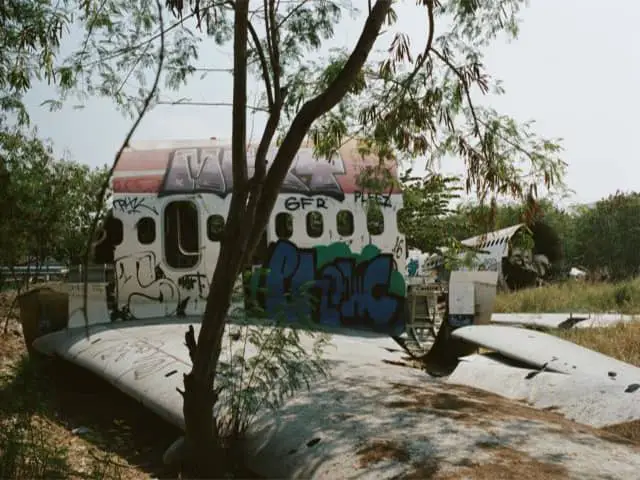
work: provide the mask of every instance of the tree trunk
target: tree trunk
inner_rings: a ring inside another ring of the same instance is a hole
[[[213,276],[197,344],[192,329],[187,334],[187,345],[193,365],[191,372],[184,377],[185,390],[183,410],[186,430],[185,437],[187,472],[196,477],[221,477],[225,472],[227,455],[223,454],[221,439],[213,419],[213,408],[218,398],[214,390],[215,376],[227,314],[236,280],[246,260],[250,258],[269,220],[278,192],[304,137],[315,120],[332,108],[343,98],[356,76],[360,72],[377,37],[392,0],[378,0],[371,11],[359,40],[347,63],[336,79],[324,92],[305,104],[296,117],[277,154],[269,173],[265,175],[266,150],[277,126],[282,104],[280,98],[274,105],[256,160],[256,175],[248,182],[246,159],[246,86],[247,62],[248,0],[237,0],[235,6],[234,55],[233,131],[232,138],[233,190],[227,223],[217,265]]]
[[[241,262],[248,234],[242,232],[242,215],[246,208],[247,186],[246,143],[246,92],[248,13],[249,0],[237,0],[235,7],[234,52],[234,77],[232,155],[234,186],[228,221],[217,266],[215,270],[197,343],[192,329],[186,334],[186,342],[193,364],[191,372],[184,376],[183,412],[185,420],[185,438],[187,473],[197,478],[218,478],[225,474],[229,467],[223,454],[221,438],[212,412],[217,399],[217,393],[213,390],[217,363],[221,348],[221,343],[235,282],[241,267]]]

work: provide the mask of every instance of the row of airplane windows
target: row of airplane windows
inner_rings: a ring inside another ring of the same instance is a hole
[[[166,205],[163,214],[163,242],[164,256],[168,265],[177,269],[189,269],[197,265],[201,255],[201,246],[198,232],[200,217],[194,203],[187,201],[174,201]],[[157,237],[157,221],[151,217],[141,217],[135,226],[137,240],[142,245],[149,245],[155,242]],[[205,224],[206,236],[210,242],[219,242],[222,238],[226,219],[221,214],[212,214],[207,217]],[[285,239],[290,238],[294,232],[294,218],[289,212],[280,212],[274,217],[276,236]],[[312,211],[305,214],[306,234],[313,239],[323,235],[325,218],[319,211]],[[337,232],[340,236],[347,237],[354,234],[354,214],[348,210],[342,210],[336,213]],[[108,244],[119,245],[123,240],[123,222],[118,218],[110,217],[108,221]],[[367,228],[370,234],[379,235],[384,232],[384,215],[376,215],[374,209],[367,212]]]
[[[151,217],[143,217],[136,223],[136,230],[138,242],[143,245],[152,244],[156,239],[156,221]],[[281,239],[291,238],[294,232],[293,216],[287,212],[280,212],[274,217],[276,236]],[[305,221],[306,233],[311,238],[320,238],[324,232],[324,217],[319,211],[311,211],[306,214]],[[221,241],[226,219],[221,214],[211,214],[206,221],[206,232],[208,240],[215,242]],[[342,210],[336,213],[336,224],[338,234],[343,237],[348,237],[354,234],[354,214],[348,210]],[[384,231],[384,216],[376,215],[374,211],[370,210],[367,215],[367,231],[373,235],[381,235]],[[169,217],[174,214],[178,223],[184,223],[180,218],[181,211],[183,217],[188,216],[186,211],[180,209],[184,204],[176,205],[175,213],[174,208],[166,208],[165,213],[165,224],[170,225]],[[117,225],[118,233],[114,239],[116,246],[122,242],[122,221],[114,219]],[[197,220],[193,217],[190,222],[191,227],[184,230],[197,230]],[[177,201],[167,206],[173,207]]]

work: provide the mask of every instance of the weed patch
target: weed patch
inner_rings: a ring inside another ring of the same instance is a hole
[[[534,288],[530,288],[508,293],[503,292],[496,295],[495,312],[516,313],[524,312],[539,313],[550,313],[554,312],[569,313],[584,313],[617,312],[631,314],[640,314],[640,278],[630,281],[615,283],[593,283],[577,280],[573,280]]]

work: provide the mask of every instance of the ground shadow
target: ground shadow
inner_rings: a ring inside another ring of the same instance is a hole
[[[22,412],[38,414],[71,431],[77,430],[77,434],[105,452],[118,455],[131,465],[155,478],[176,478],[176,472],[169,469],[162,464],[162,456],[167,447],[182,434],[180,430],[169,424],[134,400],[117,390],[106,382],[90,372],[67,362],[57,359],[24,356],[14,367],[13,378],[0,389],[0,409],[5,415]]]
[[[579,446],[589,441],[592,446],[603,445],[614,440],[602,431],[574,423],[553,412],[538,410],[484,391],[448,384],[411,369],[395,367],[385,375],[389,381],[382,381],[376,364],[356,365],[332,360],[330,370],[336,373],[336,379],[318,383],[310,392],[299,392],[278,413],[265,413],[254,426],[255,446],[271,444],[251,460],[278,470],[280,463],[294,469],[297,478],[308,478],[336,470],[335,463],[345,458],[357,465],[356,473],[344,474],[351,478],[439,478],[457,470],[474,479],[474,469],[483,469],[494,478],[522,478],[532,470],[539,470],[539,475],[527,478],[567,478],[569,467],[575,473],[582,468],[554,446],[553,441]],[[537,445],[530,455],[531,440],[549,435],[552,444]],[[622,443],[634,450],[632,443],[617,439]],[[595,473],[584,470],[585,476]]]

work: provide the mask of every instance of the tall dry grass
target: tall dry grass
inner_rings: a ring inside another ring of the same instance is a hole
[[[640,314],[640,278],[629,281],[617,283],[590,283],[582,281],[568,281],[536,288],[525,289],[511,293],[499,293],[496,299],[495,312],[514,313],[518,312],[545,313],[559,312],[566,313],[586,313],[615,312],[635,314]]]
[[[640,366],[640,321],[633,321],[635,322],[621,323],[610,327],[602,328],[577,328],[562,330],[558,329],[551,332],[560,337],[585,347],[634,365]]]
[[[550,329],[549,332],[572,342],[634,365],[640,366],[640,278],[618,283],[590,283],[582,281],[571,281],[508,293],[499,293],[496,299],[495,312],[514,313],[553,313],[590,313],[617,312],[629,314],[638,314],[638,320],[605,328]]]

